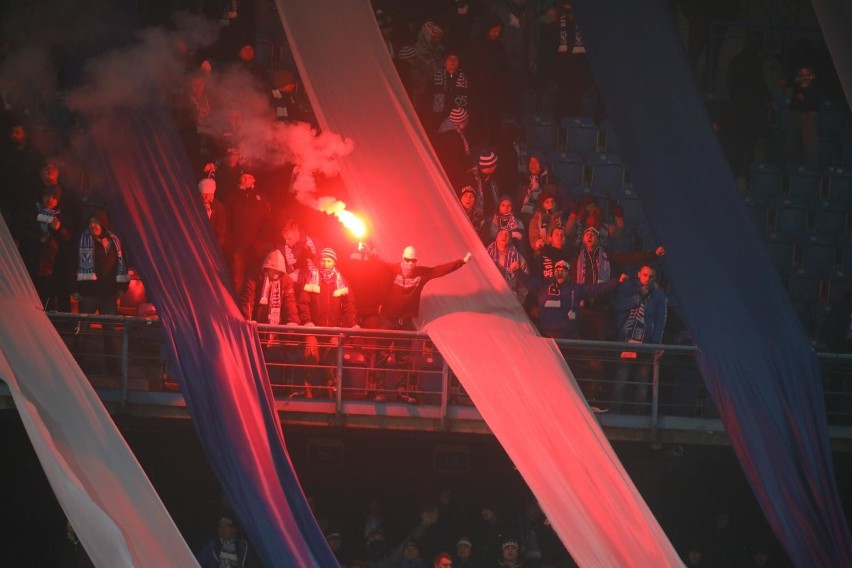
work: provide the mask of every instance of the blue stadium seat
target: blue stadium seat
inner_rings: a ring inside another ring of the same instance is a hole
[[[821,135],[830,138],[835,138],[840,135],[849,128],[850,114],[845,101],[839,100],[826,99],[822,101],[820,110],[818,112],[818,128]]]
[[[619,154],[621,149],[614,131],[613,131],[611,119],[602,119],[600,126],[600,131],[604,140],[601,144],[602,149],[606,152]]]
[[[846,209],[833,207],[823,204],[821,204],[811,209],[811,217],[813,221],[813,230],[815,234],[836,237],[846,235],[848,231],[848,213]]]
[[[647,222],[646,221],[644,211],[638,198],[625,196],[619,200],[619,203],[623,209],[624,215],[625,226],[630,229],[634,229]]]
[[[840,255],[841,265],[844,270],[852,270],[852,236],[846,236],[838,239],[838,247],[840,251]]]
[[[787,196],[806,204],[814,203],[819,201],[820,197],[821,178],[816,167],[800,164],[790,164],[785,169],[785,175],[787,183]]]
[[[598,150],[599,129],[590,118],[584,117],[566,117],[561,123],[565,139],[565,145],[568,150],[575,151],[585,155],[592,154]]]
[[[820,273],[811,269],[799,268],[793,268],[788,271],[786,277],[788,294],[792,303],[809,308],[813,305],[820,302],[822,295],[822,278]]]
[[[638,194],[635,188],[632,184],[626,183],[619,187],[611,188],[609,191],[610,196],[614,199],[618,200],[624,198],[638,198]]]
[[[554,164],[558,162],[565,162],[584,163],[585,161],[583,156],[577,152],[558,150],[553,150],[547,153],[547,159],[549,164]]]
[[[799,259],[799,263],[803,268],[812,269],[824,274],[836,269],[837,261],[837,250],[834,239],[830,237],[818,235],[808,235],[800,238],[797,244],[797,250]]]
[[[764,239],[764,244],[768,255],[773,265],[782,273],[784,273],[794,266],[795,243],[791,238],[777,233],[768,233]]]
[[[560,184],[568,188],[583,185],[585,174],[585,165],[583,162],[565,161],[551,162],[551,168],[553,173],[558,179]]]
[[[558,144],[558,125],[551,118],[542,116],[535,116],[527,118],[526,127],[526,145],[528,151],[535,150],[544,152],[548,152],[556,149]]]
[[[622,187],[624,185],[625,173],[625,167],[620,163],[616,163],[605,161],[594,163],[592,167],[591,182],[591,186],[597,189],[609,191],[613,189]]]
[[[762,204],[752,203],[747,203],[746,207],[751,218],[755,226],[761,235],[765,235],[768,230],[768,207]]]
[[[750,174],[749,195],[753,201],[766,203],[772,199],[782,195],[783,187],[783,175],[779,168],[773,164],[765,163],[752,164]]]
[[[840,168],[831,168],[824,179],[825,200],[829,206],[849,209],[852,208],[852,170]]]
[[[827,282],[828,289],[827,300],[829,304],[834,304],[844,299],[852,284],[852,270],[837,270],[828,275]]]
[[[808,214],[807,210],[802,203],[792,199],[775,198],[770,203],[770,224],[772,231],[789,236],[798,236],[804,234],[807,230],[808,218]]]

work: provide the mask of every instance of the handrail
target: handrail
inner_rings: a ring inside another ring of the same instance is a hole
[[[464,389],[425,332],[256,324],[265,352],[276,349],[294,356],[276,360],[267,354],[266,363],[281,412],[333,414],[329,417],[339,426],[366,408],[362,402],[371,402],[369,416],[394,416],[400,419],[429,417],[434,428],[444,431],[458,426],[460,420],[482,420],[468,399]],[[698,349],[691,345],[645,344],[557,339],[555,343],[566,358],[582,390],[593,405],[612,410],[600,423],[649,430],[652,439],[657,439],[661,429],[672,429],[672,419],[719,421],[694,362]],[[87,335],[120,338],[121,352],[120,379],[110,399],[118,403],[118,412],[128,412],[129,399],[140,400],[141,391],[178,390],[176,382],[168,380],[168,359],[163,351],[158,318],[117,315],[52,313],[48,313],[95,385],[115,385],[115,376],[105,378],[96,363],[105,361],[103,354],[77,345],[93,342]],[[847,384],[852,373],[852,354],[817,353],[823,371],[829,419],[845,431],[852,420],[852,386]],[[640,372],[638,382],[629,382],[627,389],[650,389],[650,397],[640,400],[594,398],[586,391],[613,389],[618,382],[618,369],[632,368]],[[314,364],[302,358],[308,335],[318,337],[323,357]],[[312,375],[319,400],[306,400],[299,378]],[[639,359],[621,359],[621,352],[638,352]],[[328,377],[330,382],[316,381],[317,376]],[[424,359],[430,364],[417,366]],[[150,394],[144,400],[156,399]]]

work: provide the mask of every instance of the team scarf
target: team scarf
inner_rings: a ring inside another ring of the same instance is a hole
[[[558,20],[558,31],[559,37],[557,49],[558,53],[567,53],[569,46],[569,39],[570,37],[569,32],[568,17],[564,13]]]
[[[643,343],[646,330],[645,313],[645,298],[640,297],[638,303],[630,308],[628,315],[622,327],[621,332],[625,342],[632,343]]]
[[[98,279],[95,270],[95,254],[94,250],[95,242],[95,238],[88,230],[81,235],[79,249],[77,279],[79,281],[93,281]],[[120,242],[117,236],[110,231],[106,231],[106,237],[110,241],[115,249],[117,257],[117,265],[116,282],[122,283],[130,280],[126,264],[124,260]]]
[[[523,232],[523,225],[519,219],[512,214],[505,215],[495,214],[495,220],[497,221],[498,231],[504,229],[508,230],[513,238],[522,238]],[[519,237],[515,235],[521,235]]]
[[[348,294],[348,286],[338,270],[335,268],[328,271],[323,270],[321,275],[321,271],[317,269],[311,269],[310,276],[304,287],[305,291],[313,293],[320,293],[320,281],[336,286],[332,296],[339,297]]]
[[[512,243],[508,246],[502,261],[500,259],[500,252],[497,247],[496,241],[494,241],[487,246],[487,251],[492,260],[498,268],[509,286],[514,291],[517,287],[517,278],[510,268],[516,261],[519,267],[524,265],[525,262],[517,248]]]
[[[272,325],[279,325],[281,320],[280,316],[281,312],[283,292],[281,279],[287,276],[282,274],[278,279],[271,279],[265,275],[259,304],[264,305],[268,305],[268,323]]]
[[[59,209],[50,209],[43,207],[40,202],[35,202],[37,214],[36,220],[38,223],[40,232],[42,236],[46,236],[49,232],[50,225],[61,212]]]
[[[577,264],[577,282],[582,284],[586,282],[586,271],[591,270],[592,277],[591,283],[600,283],[608,281],[611,275],[611,267],[606,253],[602,248],[598,247],[590,254],[584,247],[580,252]]]

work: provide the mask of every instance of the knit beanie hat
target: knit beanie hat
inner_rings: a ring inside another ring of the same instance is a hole
[[[399,50],[396,57],[400,60],[409,60],[414,58],[416,54],[413,46],[409,45],[405,45],[407,46],[402,46]]]
[[[466,109],[458,107],[454,107],[451,111],[449,115],[449,119],[453,124],[458,125],[465,123],[468,119],[469,115]]]
[[[337,260],[337,256],[334,250],[331,248],[326,247],[321,250],[318,256],[318,259],[327,258],[331,258],[336,264]]]
[[[488,149],[485,149],[481,151],[479,158],[479,168],[486,168],[496,166],[498,162],[498,158],[494,152]]]
[[[206,178],[201,180],[198,184],[199,191],[203,194],[214,194],[216,190],[216,183],[214,179],[210,178]]]

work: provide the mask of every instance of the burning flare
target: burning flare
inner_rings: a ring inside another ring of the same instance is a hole
[[[366,224],[356,215],[346,209],[346,204],[332,197],[320,197],[317,202],[317,206],[319,210],[327,214],[336,216],[340,223],[358,240],[362,241],[367,231]]]

